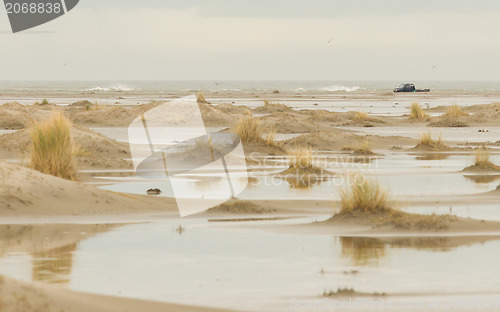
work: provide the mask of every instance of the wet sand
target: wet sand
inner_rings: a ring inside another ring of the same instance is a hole
[[[98,236],[124,223],[148,222],[179,219],[175,200],[170,198],[112,192],[104,190],[92,184],[113,179],[113,170],[122,171],[115,176],[133,177],[128,145],[89,129],[93,127],[126,127],[137,115],[154,107],[169,99],[185,95],[184,93],[156,95],[126,93],[110,94],[79,94],[71,98],[56,94],[45,94],[31,98],[15,97],[1,97],[0,103],[13,102],[28,104],[48,97],[51,104],[45,106],[10,104],[0,107],[0,124],[3,131],[13,129],[17,132],[0,135],[0,158],[10,162],[0,161],[0,224],[13,226],[8,232],[1,231],[2,254],[51,250],[81,242],[81,232]],[[500,97],[496,94],[455,94],[442,92],[421,95],[371,94],[331,94],[327,93],[301,94],[254,94],[230,93],[204,94],[214,105],[200,104],[205,125],[231,129],[238,119],[250,115],[261,120],[264,127],[274,129],[279,134],[287,135],[294,134],[293,138],[278,142],[275,148],[251,143],[243,145],[248,156],[255,151],[264,156],[282,157],[293,146],[309,144],[316,151],[340,156],[354,156],[353,147],[356,141],[363,139],[368,142],[377,157],[383,159],[388,155],[415,155],[445,164],[447,156],[463,154],[470,156],[477,145],[486,144],[492,148],[492,155],[496,155],[494,135],[500,126],[499,105]],[[325,216],[332,216],[341,205],[338,200],[308,198],[306,189],[303,200],[256,198],[252,200],[235,201],[190,218],[211,222],[223,221],[230,227],[300,235],[320,235],[383,238],[385,244],[394,244],[398,237],[413,240],[439,236],[453,239],[453,245],[466,245],[481,241],[496,240],[500,233],[500,221],[457,218],[445,229],[433,230],[402,229],[391,226],[374,226],[370,219],[344,220],[324,220]],[[42,118],[53,110],[63,110],[75,124],[73,131],[76,143],[92,153],[78,158],[78,168],[95,173],[81,173],[83,182],[72,182],[41,174],[12,162],[26,162],[30,144],[27,129],[30,121]],[[68,311],[161,311],[223,311],[79,293],[38,283],[29,285],[4,277],[0,285],[4,311],[14,311],[18,305],[34,308],[48,307]],[[457,102],[465,104],[463,109],[467,114],[456,120],[469,127],[458,128],[479,143],[471,147],[468,139],[457,137],[444,141],[450,147],[445,151],[415,150],[419,135],[407,135],[398,129],[405,128],[419,134],[428,129],[435,133],[457,129],[448,127],[436,128],[431,124],[452,125],[443,115],[446,111],[445,103]],[[467,205],[473,207],[479,205],[493,205],[499,202],[500,191],[491,189],[495,179],[485,181],[491,187],[487,191],[470,194],[455,195],[395,196],[397,208],[416,206],[423,207]],[[409,105],[414,102],[430,103],[429,120],[415,122],[408,119]],[[274,224],[272,220],[295,217],[319,218],[324,221],[296,224]],[[40,223],[53,223],[54,227],[39,234],[33,225]],[[92,105],[95,101],[111,104],[96,107],[70,104],[88,99]],[[262,98],[286,104],[263,107]],[[406,299],[423,295],[416,292],[400,296]],[[450,242],[437,241],[436,248],[450,246]],[[62,232],[71,233],[60,239],[57,234]],[[395,167],[398,159],[389,158]],[[266,309],[280,312],[280,307]],[[369,113],[360,115],[353,111]],[[259,172],[259,164],[254,164]]]
[[[75,292],[41,284],[28,284],[20,282],[0,276],[0,308],[5,312],[15,312],[23,309],[26,311],[60,311],[83,312],[93,311],[112,312],[140,312],[144,311],[159,312],[171,311],[186,312],[228,312],[231,310],[198,307],[194,306],[171,304],[149,301],[99,295]]]

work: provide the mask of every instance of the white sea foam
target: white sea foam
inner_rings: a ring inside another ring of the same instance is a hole
[[[327,87],[323,89],[324,91],[333,92],[353,92],[365,89],[363,88],[358,86],[354,86],[350,87],[341,85],[332,85],[334,86]]]
[[[132,91],[136,89],[123,86],[114,86],[112,87],[97,87],[84,90],[82,91],[89,92],[115,92]]]

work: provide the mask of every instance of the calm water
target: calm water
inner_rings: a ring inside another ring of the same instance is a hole
[[[250,167],[250,176],[253,177],[245,190],[238,195],[238,199],[315,199],[338,200],[340,187],[346,184],[348,173],[357,172],[374,177],[397,198],[406,198],[413,196],[447,196],[484,193],[494,190],[500,182],[500,177],[495,174],[474,174],[460,172],[466,167],[472,164],[472,155],[436,154],[423,156],[418,154],[412,155],[399,153],[377,158],[367,163],[355,163],[349,162],[345,155],[332,155],[328,154],[330,162],[323,164],[325,168],[335,174],[325,181],[309,185],[298,185],[274,175],[288,168],[286,158],[274,157],[273,162],[267,161],[260,166]],[[154,181],[146,181],[133,177],[106,177],[103,171],[101,188],[113,191],[140,194],[145,194],[149,188],[161,188],[163,196],[173,197],[169,181],[160,180]],[[176,179],[176,183],[184,183],[187,197],[189,193],[215,191],[221,186],[217,183],[224,177],[224,172],[214,172],[201,175],[194,175]],[[494,154],[490,160],[495,163],[500,163],[500,155]]]
[[[199,219],[184,219],[165,222],[122,226],[52,250],[7,253],[0,260],[0,273],[23,280],[58,284],[79,291],[162,301],[256,311],[291,311],[289,303],[292,298],[320,298],[322,291],[348,287],[364,293],[385,293],[393,295],[447,295],[500,293],[500,281],[494,277],[500,275],[500,267],[497,263],[500,255],[500,241],[498,237],[447,237],[401,238],[336,237],[327,235],[307,235],[281,234],[248,228],[229,222],[217,223]],[[270,223],[285,223],[289,221],[266,221]],[[301,222],[311,222],[309,218]],[[181,224],[183,231],[177,230]]]

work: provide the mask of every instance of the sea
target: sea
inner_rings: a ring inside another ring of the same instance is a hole
[[[0,96],[26,96],[40,94],[50,94],[69,95],[77,93],[123,93],[146,94],[162,94],[190,92],[228,92],[237,94],[277,92],[284,93],[347,93],[351,94],[362,93],[377,93],[390,92],[402,83],[410,82],[415,84],[418,89],[430,89],[435,92],[478,94],[491,94],[500,93],[500,81],[494,81],[333,81],[217,81],[212,81],[0,81]]]

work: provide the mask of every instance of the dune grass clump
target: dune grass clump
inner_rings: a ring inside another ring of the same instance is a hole
[[[492,163],[489,161],[490,157],[490,152],[486,149],[480,149],[475,152],[475,159],[474,166],[480,167],[482,168],[486,168],[490,167]]]
[[[498,166],[490,162],[490,152],[488,149],[484,148],[480,148],[475,151],[474,156],[474,164],[471,166],[463,170],[470,171],[478,170],[487,171],[500,171],[500,166]]]
[[[77,180],[77,171],[75,165],[75,157],[78,149],[74,143],[71,131],[72,123],[60,112],[54,112],[46,119],[41,121],[35,122],[30,130],[30,134],[32,142],[30,164],[31,168],[41,172],[66,179],[73,180]]]
[[[489,151],[486,149],[478,149],[474,154],[474,166],[482,168],[487,168],[491,166],[490,157],[490,151]]]
[[[374,213],[383,212],[390,210],[389,203],[389,193],[375,180],[369,179],[361,175],[357,175],[350,185],[340,190],[341,202],[341,213],[352,212],[361,212],[365,213],[370,212]]]
[[[34,104],[37,105],[41,105],[39,106],[46,105],[50,104],[48,100],[44,98],[41,102],[36,101]]]
[[[273,102],[266,99],[263,100],[264,104],[264,107],[279,106],[283,106],[285,105],[278,102]]]
[[[240,118],[235,128],[235,132],[240,138],[242,142],[254,142],[258,141],[262,139],[263,131],[262,124],[258,119],[254,118]]]
[[[364,121],[368,119],[368,114],[365,112],[355,112],[354,119],[360,121]]]
[[[372,150],[372,149],[371,145],[365,137],[357,142],[353,149],[353,153],[355,154],[364,155],[373,155],[374,153]]]
[[[365,137],[358,139],[356,143],[352,146],[347,146],[342,149],[342,150],[347,151],[352,151],[353,154],[364,156],[368,155],[372,155],[376,154],[372,151],[372,147],[371,145]]]
[[[286,180],[291,188],[298,189],[307,189],[314,185],[323,181],[330,175],[330,172],[314,165],[315,156],[311,146],[297,146],[296,144],[295,148],[287,150],[288,162],[289,168],[277,175]]]
[[[451,118],[456,118],[462,116],[469,116],[469,114],[463,111],[459,105],[456,104],[449,106],[444,115],[445,116]]]
[[[275,140],[276,132],[274,129],[268,129],[267,132],[262,125],[261,121],[255,118],[248,118],[240,118],[235,128],[234,127],[234,132],[239,136],[242,142],[247,143],[261,143],[268,146],[273,147],[278,146]]]
[[[397,228],[410,229],[414,228],[424,230],[439,230],[448,228],[448,223],[457,219],[456,217],[447,215],[422,215],[409,213],[391,208],[391,199],[388,191],[379,184],[377,180],[367,178],[362,175],[358,174],[350,184],[340,190],[341,202],[341,206],[340,213],[334,216],[334,219],[351,218],[364,220],[362,222],[370,222],[377,226],[382,226],[389,225]]]
[[[205,98],[203,93],[202,92],[198,92],[196,96],[197,100],[198,103],[203,104],[210,104]]]
[[[88,111],[100,110],[102,107],[97,101],[96,102],[92,104],[93,103],[86,103],[85,106],[85,110]]]
[[[421,145],[429,145],[438,144],[442,143],[442,139],[441,134],[437,140],[434,140],[430,131],[425,131],[421,136],[419,143]]]
[[[426,215],[411,214],[390,208],[390,197],[388,191],[379,185],[377,181],[372,179],[368,179],[363,176],[358,175],[356,179],[358,181],[341,190],[341,205],[340,216],[349,214],[351,216],[357,218],[364,218],[374,216],[368,219],[376,226],[392,225],[397,228],[411,229],[412,228],[434,230],[445,229],[447,226],[447,222],[454,218],[448,216]]]
[[[437,139],[433,139],[432,134],[430,131],[424,131],[426,132],[422,133],[421,137],[418,143],[415,147],[414,149],[423,150],[434,150],[432,151],[441,150],[447,150],[450,148],[442,142],[442,138],[441,133]]]
[[[302,147],[298,147],[287,151],[289,168],[294,169],[310,169],[314,167],[314,162],[313,164],[314,156],[313,152],[311,147],[304,146]]]
[[[268,131],[268,132],[264,134],[263,140],[266,145],[271,146],[275,146],[276,144],[275,138],[276,136],[276,130],[272,128]]]
[[[422,108],[419,103],[415,102],[411,105],[410,111],[410,115],[409,119],[412,120],[428,120],[429,116]]]

